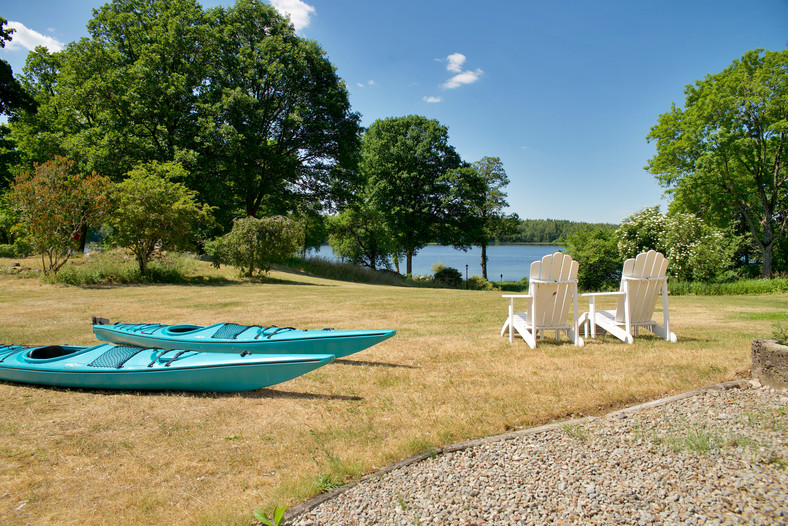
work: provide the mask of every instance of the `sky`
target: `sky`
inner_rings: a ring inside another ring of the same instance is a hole
[[[449,130],[449,141],[465,161],[474,162],[486,156],[500,157],[511,183],[506,187],[510,211],[524,218],[616,223],[643,208],[659,204],[664,212],[668,203],[654,177],[644,169],[657,148],[645,139],[660,114],[685,103],[684,87],[726,68],[750,49],[784,50],[788,44],[788,0],[643,0],[587,1],[489,0],[480,3],[463,0],[269,0],[273,6],[290,17],[300,37],[318,41],[348,88],[352,110],[360,114],[366,127],[378,119],[416,114],[437,120]],[[18,31],[0,55],[19,74],[29,50],[40,44],[54,50],[88,35],[86,25],[102,0],[4,0],[0,13]],[[204,8],[235,3],[203,0]]]

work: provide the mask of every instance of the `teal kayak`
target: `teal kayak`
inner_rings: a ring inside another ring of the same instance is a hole
[[[79,388],[195,391],[206,392],[236,392],[253,390],[285,382],[334,361],[334,355],[256,355],[246,352],[238,354],[169,350],[100,344],[92,347],[64,346],[55,345],[34,347],[12,346],[0,346],[0,380],[24,383]]]
[[[155,348],[234,353],[245,351],[264,354],[331,354],[338,358],[358,352],[394,336],[395,330],[299,330],[289,327],[274,327],[240,325],[231,323],[219,323],[208,326],[185,324],[181,325],[110,323],[103,319],[94,318],[93,330],[99,340],[113,343]]]

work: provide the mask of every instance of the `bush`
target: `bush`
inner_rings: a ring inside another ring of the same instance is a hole
[[[493,283],[479,276],[473,275],[468,280],[467,284],[467,288],[471,290],[485,290],[489,291],[494,289]]]
[[[33,254],[33,250],[29,242],[23,238],[17,238],[13,244],[0,244],[0,257],[13,258],[24,258]]]
[[[303,245],[304,230],[298,223],[283,216],[275,216],[258,219],[251,216],[235,220],[231,232],[206,244],[206,250],[212,257],[215,264],[230,264],[239,268],[241,274],[251,278],[256,272],[267,273],[273,264],[282,262],[298,253]]]
[[[113,237],[117,244],[130,250],[135,254],[141,274],[146,273],[149,260],[160,246],[170,250],[188,250],[195,245],[197,227],[202,224],[209,224],[211,220],[211,207],[197,203],[197,193],[175,180],[187,177],[187,171],[178,163],[164,163],[153,162],[139,165],[129,172],[126,179],[114,186],[115,209],[110,221],[114,228]]]
[[[440,264],[433,266],[434,275],[433,276],[433,281],[453,288],[460,288],[463,282],[461,273],[456,269]]]
[[[668,274],[683,281],[700,281],[707,282],[727,280],[731,277],[727,272],[734,263],[734,257],[742,238],[707,225],[702,220],[693,214],[680,213],[664,215],[659,212],[659,207],[655,206],[636,213],[623,221],[621,226],[616,232],[619,239],[618,252],[624,259],[634,257],[639,253],[651,249],[661,252],[670,260]]]
[[[614,232],[609,229],[594,227],[584,227],[567,236],[565,241],[566,251],[579,265],[578,274],[578,287],[582,290],[595,291],[618,288],[620,281],[623,261],[618,252],[618,243]]]

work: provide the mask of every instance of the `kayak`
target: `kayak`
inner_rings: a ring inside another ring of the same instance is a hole
[[[334,361],[334,355],[255,355],[247,352],[236,354],[199,352],[183,350],[168,350],[102,344],[90,347],[58,345],[30,347],[0,345],[0,380],[65,387],[109,389],[195,391],[206,392],[236,392],[253,390],[285,382]]]
[[[219,323],[208,326],[185,324],[180,325],[109,323],[106,319],[94,318],[93,331],[99,340],[113,343],[156,348],[216,352],[236,352],[247,351],[253,353],[276,354],[331,354],[338,358],[358,352],[392,337],[397,332],[393,330],[298,330],[291,327],[273,327],[240,325],[231,323]]]

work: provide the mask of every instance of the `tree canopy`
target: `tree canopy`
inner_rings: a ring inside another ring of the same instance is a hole
[[[155,161],[139,165],[129,172],[128,177],[114,187],[115,206],[110,223],[115,227],[114,238],[120,246],[127,247],[135,254],[141,274],[146,274],[149,261],[157,248],[184,249],[193,245],[198,225],[208,223],[212,217],[210,207],[198,204],[195,192],[175,180],[184,178],[186,172],[179,163],[161,163]]]
[[[28,165],[57,153],[73,159],[84,169],[95,170],[119,181],[139,162],[179,162],[187,169],[189,187],[199,192],[202,201],[219,207],[226,227],[235,215],[290,212],[305,200],[322,205],[344,200],[356,174],[354,162],[359,143],[359,116],[350,111],[347,89],[317,43],[299,38],[290,24],[270,6],[258,0],[239,0],[235,5],[204,10],[195,0],[114,0],[97,9],[88,25],[89,36],[54,54],[40,48],[29,55],[23,82],[41,106],[40,112],[28,114],[13,130]]]
[[[727,227],[742,222],[762,254],[762,276],[769,279],[773,274],[773,248],[779,239],[785,237],[788,212],[788,49],[779,52],[751,50],[718,74],[710,75],[685,88],[686,99],[684,108],[677,108],[674,103],[668,112],[661,115],[647,137],[651,141],[656,141],[657,153],[649,162],[647,168],[674,197],[672,209],[695,213],[716,226]]]
[[[516,232],[518,218],[516,214],[506,216],[502,210],[509,205],[506,200],[507,195],[504,189],[508,184],[509,180],[500,158],[487,156],[476,162],[472,166],[479,178],[482,193],[475,202],[472,212],[477,227],[476,231],[475,242],[481,249],[481,257],[482,277],[487,280],[487,254],[486,250],[490,239],[499,238]]]
[[[437,121],[420,116],[411,115],[404,117],[389,118],[375,121],[363,137],[361,168],[368,181],[371,199],[396,243],[406,253],[406,274],[412,274],[412,257],[419,249],[436,240],[453,244],[451,224],[453,224],[452,211],[457,180],[467,174],[457,171],[461,164],[460,157],[448,142],[448,130]]]
[[[57,157],[51,161],[35,166],[34,170],[19,174],[11,187],[10,200],[29,230],[32,245],[41,255],[44,274],[56,274],[80,244],[82,234],[88,224],[99,225],[109,208],[109,180],[95,173],[87,174],[80,173],[73,162],[61,157]]]

